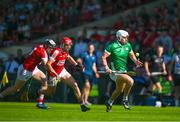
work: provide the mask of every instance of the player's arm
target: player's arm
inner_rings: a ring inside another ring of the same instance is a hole
[[[99,75],[97,71],[97,67],[95,62],[94,61],[93,66],[92,68],[96,76],[96,78],[99,78]]]
[[[107,73],[111,73],[112,72],[109,67],[107,63],[107,59],[110,55],[110,53],[108,53],[105,49],[105,51],[102,56],[102,63],[104,66]]]
[[[58,77],[58,75],[54,69],[53,70],[52,63],[55,63],[53,62],[55,61],[50,58],[47,63],[46,66],[48,71],[52,73],[57,77]]]
[[[138,60],[133,51],[132,50],[129,54],[129,56],[131,59],[136,65],[137,66],[139,67],[143,65],[143,63],[142,62]]]
[[[163,75],[167,75],[167,72],[165,63],[164,62],[162,63]]]
[[[69,55],[68,54],[67,59],[74,67],[72,68],[77,71],[81,71],[79,72],[83,71],[83,67],[82,64],[78,63],[74,60],[74,58]]]
[[[67,59],[71,64],[75,66],[79,64],[74,60],[75,59],[71,56],[69,55],[68,54]]]

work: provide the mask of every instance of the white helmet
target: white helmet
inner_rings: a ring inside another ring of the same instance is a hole
[[[122,37],[125,37],[129,36],[128,32],[124,30],[119,30],[116,32],[116,36],[118,39],[118,36],[121,40]]]

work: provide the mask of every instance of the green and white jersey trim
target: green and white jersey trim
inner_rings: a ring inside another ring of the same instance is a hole
[[[106,50],[105,51],[106,53],[110,55],[111,53]]]

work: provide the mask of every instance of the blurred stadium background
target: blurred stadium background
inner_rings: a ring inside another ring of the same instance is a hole
[[[82,52],[87,51],[87,44],[90,42],[94,43],[96,47],[97,65],[99,70],[103,69],[101,62],[101,57],[104,47],[115,38],[114,34],[119,29],[124,29],[128,31],[130,35],[129,39],[133,47],[134,51],[140,53],[140,58],[143,62],[146,54],[149,54],[160,38],[165,48],[165,52],[164,55],[167,67],[169,67],[169,63],[176,48],[177,43],[180,43],[180,0],[1,0],[0,3],[1,8],[0,17],[0,78],[1,80],[6,69],[9,82],[7,83],[1,83],[0,91],[2,91],[9,86],[13,85],[16,75],[17,67],[22,63],[25,56],[35,44],[43,42],[45,38],[51,38],[58,42],[64,36],[70,36],[74,41],[74,45],[70,53],[75,59],[79,57]],[[138,105],[155,106],[156,101],[155,90],[150,94],[146,92],[149,85],[149,81],[146,78],[144,71],[144,67],[140,68],[141,69],[136,70],[137,74],[134,78],[135,84],[131,93],[131,103],[134,105]],[[103,73],[99,79],[94,80],[92,89],[90,95],[90,102],[94,104],[104,104],[114,88],[114,83]],[[68,103],[76,103],[76,100],[72,90],[65,85],[59,82],[55,95],[46,99],[47,102]],[[162,88],[163,86],[163,99],[170,106],[175,106],[173,81],[168,81],[166,77],[160,77]],[[29,91],[29,101],[31,102],[36,101],[35,91],[41,86],[32,79]],[[70,71],[76,79],[81,89],[82,89],[83,83],[80,72],[73,73],[68,63],[66,67]],[[4,101],[21,101],[20,97],[21,93],[7,97]],[[128,66],[130,70],[135,70],[135,65],[131,62]],[[115,104],[120,104],[121,96],[116,100]]]

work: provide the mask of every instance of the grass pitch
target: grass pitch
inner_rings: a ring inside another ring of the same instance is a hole
[[[126,110],[122,107],[124,106],[114,105],[112,109],[112,112],[109,113],[105,112],[106,107],[104,106],[106,105],[94,105],[90,106],[91,110],[87,112],[81,112],[80,110],[80,106],[77,104],[68,104],[50,103],[46,104],[51,108],[47,110],[42,110],[35,107],[36,103],[28,103],[6,102],[0,102],[0,121],[180,121],[180,108],[174,107],[157,108],[155,107],[135,106],[134,105],[132,110]]]

